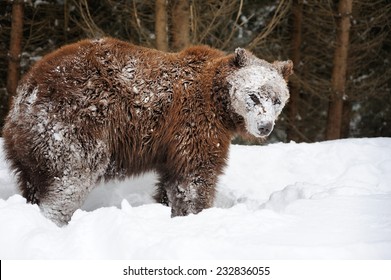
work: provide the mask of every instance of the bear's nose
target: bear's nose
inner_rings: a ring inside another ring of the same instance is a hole
[[[258,130],[261,136],[268,136],[271,132],[274,126],[273,122],[268,122],[266,123],[262,123],[258,125]]]

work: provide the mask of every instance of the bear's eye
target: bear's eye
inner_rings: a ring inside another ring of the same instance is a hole
[[[281,100],[277,98],[273,100],[273,105],[281,105]]]
[[[255,104],[255,105],[259,105],[260,103],[260,101],[258,97],[254,94],[250,94],[250,96],[249,96],[251,99]]]

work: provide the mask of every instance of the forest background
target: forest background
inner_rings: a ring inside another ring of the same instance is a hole
[[[354,137],[391,137],[391,0],[304,0],[288,0],[284,1],[268,0],[122,0],[0,0],[0,129],[7,113],[11,96],[15,94],[18,79],[42,56],[65,44],[74,42],[84,38],[115,37],[140,45],[166,51],[178,51],[190,45],[205,44],[231,53],[237,47],[247,48],[259,57],[269,61],[293,59],[295,73],[289,80],[291,96],[290,101],[279,120],[269,141],[284,141],[309,142]]]

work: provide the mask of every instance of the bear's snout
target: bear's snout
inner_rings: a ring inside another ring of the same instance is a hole
[[[258,124],[258,129],[260,136],[268,136],[270,134],[274,127],[274,123],[272,122],[266,122]]]

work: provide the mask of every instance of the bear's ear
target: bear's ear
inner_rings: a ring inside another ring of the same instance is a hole
[[[234,60],[235,64],[241,67],[242,67],[248,64],[249,58],[249,54],[245,49],[241,48],[237,48],[235,49],[235,53]]]
[[[273,65],[286,81],[288,81],[289,77],[289,76],[293,74],[293,62],[290,60],[286,60],[288,61],[277,61],[273,62]]]

